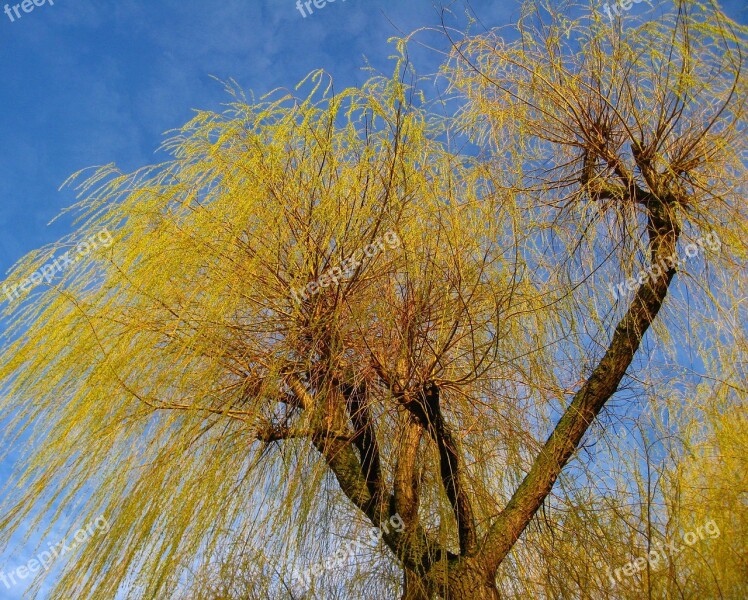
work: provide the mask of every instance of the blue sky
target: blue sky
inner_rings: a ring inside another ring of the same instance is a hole
[[[193,109],[218,109],[228,98],[221,85],[211,77],[234,78],[242,88],[260,95],[280,86],[292,87],[311,70],[322,67],[332,74],[338,89],[364,81],[368,75],[362,69],[366,57],[376,69],[391,72],[393,48],[387,41],[390,36],[439,23],[439,12],[432,0],[338,0],[303,18],[292,0],[149,0],[98,1],[86,0],[50,0],[13,20],[2,11],[7,3],[0,0],[0,235],[0,279],[24,253],[54,240],[71,230],[69,219],[47,224],[74,200],[73,191],[57,189],[70,174],[85,167],[113,162],[126,171],[167,158],[154,152],[163,139],[162,133],[191,119]],[[472,0],[471,5],[486,27],[503,26],[517,19],[518,3]],[[414,53],[416,67],[421,74],[435,69],[439,60],[437,53],[423,49]],[[742,0],[732,0],[724,5],[728,14],[742,22],[748,21]],[[34,555],[21,559],[0,553],[0,568],[18,566]],[[20,597],[21,585],[10,592],[0,585],[0,600]],[[0,485],[5,481],[8,465],[0,464]],[[462,1],[453,8],[463,13]]]
[[[0,270],[3,274],[23,253],[58,238],[69,229],[69,221],[48,228],[47,223],[73,201],[72,190],[57,191],[60,185],[72,172],[85,167],[113,162],[127,171],[166,157],[153,154],[163,138],[162,133],[189,120],[193,109],[218,109],[228,98],[221,85],[210,76],[236,79],[243,89],[261,94],[279,86],[292,86],[312,70],[321,67],[331,72],[338,88],[364,81],[366,74],[362,69],[365,55],[376,68],[392,71],[388,57],[394,52],[387,39],[401,31],[438,23],[438,14],[431,0],[339,0],[303,18],[292,0],[199,2],[191,0],[93,2],[89,0],[55,0],[53,7],[46,3],[12,22],[5,13],[0,13],[0,82],[0,199]],[[472,5],[487,24],[506,24],[517,7],[481,0]],[[423,61],[435,65],[436,54]]]
[[[26,252],[58,238],[71,229],[68,220],[48,226],[48,222],[74,201],[73,191],[58,188],[67,177],[81,168],[113,162],[126,171],[166,158],[153,153],[163,139],[163,132],[187,122],[194,109],[217,109],[228,99],[220,83],[211,77],[234,78],[242,88],[260,94],[280,86],[291,87],[312,70],[322,67],[332,74],[338,88],[362,82],[367,74],[362,69],[366,58],[376,68],[390,73],[393,48],[387,41],[390,36],[439,23],[438,9],[432,0],[339,0],[303,18],[292,0],[220,0],[208,3],[191,0],[120,0],[105,3],[88,0],[49,0],[13,21],[0,11],[0,246],[0,278]],[[517,19],[518,3],[472,0],[470,5],[486,27],[503,26]],[[437,53],[415,48],[414,59],[420,74],[434,69],[438,63]],[[728,14],[742,22],[748,21],[742,0],[732,0],[725,4]],[[455,12],[464,12],[462,0],[454,3]]]

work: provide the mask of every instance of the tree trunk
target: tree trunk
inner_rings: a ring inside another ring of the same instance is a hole
[[[447,585],[444,596],[445,600],[501,600],[495,581],[495,574],[488,572],[472,559],[463,560],[449,567],[447,578]]]
[[[404,574],[404,589],[401,600],[433,600],[437,598],[445,600],[500,600],[501,598],[495,583],[495,576],[488,573],[487,569],[473,558],[452,560],[447,563],[441,563],[435,564],[432,570],[424,576],[420,576],[413,571],[406,568]]]
[[[404,568],[404,579],[403,594],[400,600],[433,600],[434,596],[433,586],[429,585],[428,581],[421,577],[412,570]]]

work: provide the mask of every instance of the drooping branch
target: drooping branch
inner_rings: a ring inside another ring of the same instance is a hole
[[[433,600],[436,587],[430,579],[421,576],[416,572],[406,568],[403,573],[403,592],[400,600]]]

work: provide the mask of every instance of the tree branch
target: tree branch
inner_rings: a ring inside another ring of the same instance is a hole
[[[477,547],[477,538],[474,514],[470,498],[464,488],[459,455],[455,441],[450,429],[444,418],[440,408],[440,390],[436,384],[428,382],[415,398],[408,399],[406,395],[400,395],[398,398],[404,406],[426,429],[438,448],[440,460],[440,473],[445,492],[453,509],[457,525],[461,555],[472,552]]]
[[[366,386],[362,384],[356,388],[348,384],[342,384],[341,390],[346,401],[346,405],[354,431],[352,439],[359,451],[362,465],[362,471],[374,503],[379,503],[382,497],[381,482],[381,468],[380,453],[370,408],[366,402]]]
[[[335,476],[342,491],[355,506],[364,513],[375,526],[382,528],[385,520],[397,514],[395,498],[391,494],[380,502],[376,502],[364,474],[364,468],[352,448],[350,439],[343,440],[338,436],[322,430],[316,430],[311,437],[312,444],[324,459]],[[403,566],[419,573],[425,573],[433,563],[444,557],[455,558],[452,554],[442,549],[438,542],[434,541],[419,524],[409,538],[393,529],[383,532],[383,540],[403,564]],[[287,374],[288,385],[298,397],[305,410],[313,410],[316,405],[315,400],[300,380],[294,374]]]
[[[637,291],[625,315],[616,328],[607,352],[584,384],[576,394],[524,479],[505,508],[490,528],[482,543],[478,553],[493,574],[550,492],[563,467],[571,457],[585,433],[606,402],[615,392],[631,363],[645,333],[657,315],[667,294],[675,269],[670,267],[663,277],[649,278]],[[653,263],[660,263],[675,253],[680,230],[670,210],[670,205],[650,198],[647,204],[650,259]]]
[[[423,425],[414,418],[409,412],[405,411],[404,416],[404,431],[397,443],[396,454],[396,462],[394,476],[394,500],[396,510],[403,520],[406,532],[414,530],[418,522],[418,512],[420,501],[420,478],[417,471],[417,459],[419,446],[424,430]]]
[[[453,509],[457,523],[460,549],[462,555],[466,555],[474,550],[477,544],[477,537],[472,502],[464,487],[459,455],[455,441],[450,429],[444,418],[440,408],[440,389],[431,382],[425,389],[423,393],[430,433],[438,448],[440,459],[440,472],[445,491]]]
[[[266,442],[280,441],[298,438],[306,438],[310,439],[314,436],[322,433],[321,431],[312,429],[297,429],[284,426],[270,426],[258,430],[255,435],[258,440]],[[324,432],[324,436],[344,442],[352,442],[352,436],[344,433]]]

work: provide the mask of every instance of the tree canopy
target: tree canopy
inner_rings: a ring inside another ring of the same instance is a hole
[[[746,349],[746,31],[712,6],[678,1],[672,10],[640,22],[614,21],[592,6],[526,3],[513,30],[455,36],[438,77],[449,84],[449,97],[433,100],[406,57],[410,39],[399,40],[393,76],[376,75],[360,87],[336,91],[324,72],[314,72],[293,92],[278,90],[256,101],[229,84],[232,100],[223,113],[201,111],[164,143],[171,160],[127,174],[110,165],[72,179],[80,193],[78,230],[19,261],[7,281],[16,284],[42,269],[52,256],[107,228],[113,241],[5,305],[9,325],[0,348],[1,407],[9,422],[3,441],[7,451],[26,444],[0,516],[0,543],[74,510],[90,520],[106,514],[110,531],[79,547],[54,587],[58,598],[367,598],[421,599],[735,597],[746,590]],[[363,540],[355,554],[320,568],[305,587],[294,574],[335,554],[344,540]],[[674,538],[684,549],[656,565],[634,561]],[[684,546],[684,534],[715,530],[720,531]],[[366,541],[373,526],[381,538]]]

